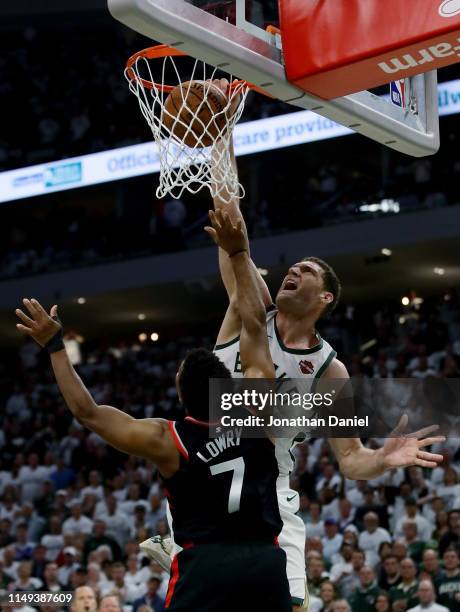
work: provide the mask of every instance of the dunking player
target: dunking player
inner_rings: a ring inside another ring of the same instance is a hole
[[[111,406],[98,406],[71,365],[64,348],[61,326],[57,319],[57,307],[53,306],[49,315],[36,300],[23,300],[29,315],[18,309],[16,313],[22,322],[17,327],[48,350],[57,382],[67,404],[78,421],[99,435],[117,449],[155,462],[165,483],[176,541],[183,550],[173,559],[166,608],[172,612],[233,612],[237,610],[263,610],[269,612],[289,612],[292,606],[286,573],[286,554],[275,542],[282,526],[275,483],[279,475],[274,443],[267,438],[252,440],[241,437],[241,428],[229,428],[223,431],[211,453],[208,424],[208,378],[231,378],[230,372],[212,352],[202,349],[193,350],[182,363],[177,375],[177,389],[189,415],[182,423],[159,419],[135,419]],[[212,218],[213,227],[208,230],[226,253],[238,288],[238,311],[241,318],[240,357],[244,376],[251,378],[276,378],[268,346],[264,306],[249,257],[247,239],[241,223],[234,226],[226,215],[220,213]]]
[[[316,331],[316,321],[332,311],[340,297],[340,283],[334,271],[326,262],[314,257],[307,257],[291,266],[276,297],[276,306],[263,279],[251,261],[252,268],[267,310],[266,319],[270,350],[277,378],[315,378],[348,379],[347,369],[336,357],[336,352]],[[373,479],[387,470],[414,465],[433,468],[442,460],[442,456],[423,451],[423,448],[442,438],[390,437],[381,449],[373,450],[365,448],[359,439],[329,439],[344,477],[359,480]],[[305,529],[303,521],[297,514],[299,507],[299,494],[290,488],[290,475],[293,465],[290,450],[295,441],[276,439],[276,451],[280,473],[277,484],[279,504],[283,525],[278,541],[287,554],[287,571],[294,611],[308,605],[308,592],[306,588],[305,550]],[[231,263],[223,250],[219,248],[219,261],[221,274],[229,299],[229,305],[218,336],[215,352],[235,377],[242,377],[240,336],[241,320],[238,305],[236,281]],[[146,541],[140,545],[164,566],[168,561],[167,553],[171,548],[171,542],[157,537]],[[228,204],[216,198],[214,205],[216,210],[226,209],[234,220],[242,218],[237,199]],[[213,81],[226,93],[226,82]],[[234,166],[236,162],[232,151]]]

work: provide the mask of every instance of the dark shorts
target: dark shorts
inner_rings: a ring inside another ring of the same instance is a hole
[[[186,548],[173,558],[169,587],[165,608],[171,612],[243,612],[253,610],[264,610],[264,612],[292,612],[292,604],[286,572],[286,556],[284,551],[273,544],[238,544],[203,544]]]

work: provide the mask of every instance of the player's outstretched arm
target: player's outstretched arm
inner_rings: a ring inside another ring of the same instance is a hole
[[[436,468],[443,460],[443,456],[425,451],[426,447],[445,440],[444,436],[431,436],[439,427],[435,425],[407,435],[404,432],[407,426],[407,416],[403,415],[397,427],[386,440],[384,446],[378,449],[370,449],[365,447],[359,438],[331,438],[329,441],[339,464],[340,469],[345,477],[356,480],[371,480],[390,470],[409,467],[414,465],[426,468]],[[344,364],[335,359],[325,374],[325,378],[347,381],[349,376]]]
[[[217,340],[218,345],[234,339],[240,333],[241,325],[236,297],[236,281],[233,269],[224,250],[219,247],[219,266],[222,280],[228,295],[229,301],[229,306]],[[247,229],[240,208],[238,198],[230,198],[228,192],[225,199],[218,197],[214,198],[213,202],[215,210],[224,210],[228,212],[233,223],[240,219],[243,224],[243,228],[247,236]],[[257,283],[262,296],[263,301],[266,307],[270,306],[273,301],[267,286],[263,278],[258,271],[256,265],[251,261],[252,268],[257,279]],[[217,79],[212,82],[217,87],[226,95],[228,92],[229,82],[225,79]],[[226,145],[221,142],[217,142],[213,153],[218,160],[225,152],[224,150]],[[231,164],[236,175],[238,175],[237,165],[234,150],[233,139],[230,145]],[[218,164],[215,171],[218,172]]]
[[[264,303],[259,289],[258,282],[248,251],[248,240],[241,220],[233,222],[228,213],[222,210],[210,211],[211,226],[205,229],[225,253],[230,263],[236,282],[236,293],[239,314],[241,318],[240,356],[244,375],[249,378],[275,378],[275,373],[273,364],[270,354],[266,329],[266,320]]]
[[[57,306],[53,306],[49,314],[43,308],[37,300],[24,299],[23,302],[28,314],[19,309],[15,311],[22,323],[16,325],[18,330],[32,337],[39,345],[48,350],[56,380],[68,407],[79,422],[101,436],[107,443],[121,451],[155,461],[160,469],[167,468],[176,455],[172,438],[169,433],[168,422],[160,419],[134,419],[129,415],[111,406],[97,405],[68,358],[63,342],[62,326],[57,316]]]

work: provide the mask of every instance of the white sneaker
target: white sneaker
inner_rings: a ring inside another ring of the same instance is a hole
[[[157,535],[157,536],[152,537],[139,544],[140,550],[146,554],[151,559],[157,562],[165,571],[169,572],[171,564],[172,543],[171,538]]]

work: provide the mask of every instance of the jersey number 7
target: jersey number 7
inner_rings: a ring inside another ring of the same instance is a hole
[[[233,475],[229,493],[228,508],[228,514],[238,512],[240,509],[241,496],[245,469],[245,465],[243,457],[239,457],[234,459],[211,466],[210,469],[212,476],[231,471],[233,471]]]

